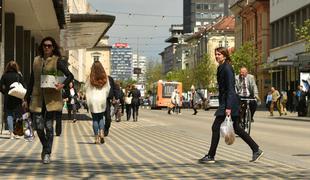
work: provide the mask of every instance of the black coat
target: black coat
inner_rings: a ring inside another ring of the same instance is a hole
[[[234,116],[239,116],[239,104],[240,104],[238,96],[235,91],[235,77],[234,72],[232,67],[229,63],[225,62],[218,67],[217,72],[217,78],[219,93],[219,106],[215,114],[217,116],[225,116],[225,110],[227,109],[231,109],[231,115]]]
[[[131,104],[137,106],[141,105],[140,104],[140,100],[141,94],[139,90],[135,88],[135,89],[132,90],[129,94],[129,96],[132,96],[132,100]]]
[[[6,111],[20,111],[21,109],[22,100],[13,96],[8,95],[8,91],[11,89],[10,86],[11,84],[15,82],[20,82],[25,88],[25,86],[22,75],[21,74],[16,72],[10,71],[11,72],[7,72],[2,75],[0,83],[0,90],[4,95],[4,107]]]
[[[74,99],[75,104],[78,105],[79,105],[78,96],[76,89],[73,87],[74,91],[74,95],[72,96],[70,92],[70,88],[66,88],[65,91],[65,95],[62,97],[68,98],[67,105],[68,109],[70,110],[74,109],[72,107],[71,100]],[[75,107],[78,109],[79,109],[79,107]]]

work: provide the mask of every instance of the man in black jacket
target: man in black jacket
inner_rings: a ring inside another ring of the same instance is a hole
[[[104,136],[108,136],[109,132],[109,129],[111,125],[112,118],[111,117],[111,106],[113,98],[113,96],[116,100],[120,99],[119,94],[120,96],[120,89],[116,88],[114,81],[112,77],[108,76],[110,85],[110,91],[107,99],[107,103],[105,115],[105,121]]]

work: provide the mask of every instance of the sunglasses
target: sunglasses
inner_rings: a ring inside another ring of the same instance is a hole
[[[51,44],[43,44],[43,47],[46,48],[52,48],[54,46]]]

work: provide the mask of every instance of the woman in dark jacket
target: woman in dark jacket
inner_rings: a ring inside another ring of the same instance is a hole
[[[215,56],[216,60],[219,64],[217,71],[217,77],[219,93],[219,106],[215,114],[216,117],[212,126],[212,135],[211,146],[207,155],[198,161],[201,163],[214,163],[215,161],[214,157],[215,157],[217,147],[219,142],[220,136],[220,128],[221,124],[225,119],[226,116],[231,116],[235,133],[240,137],[249,145],[253,152],[253,156],[251,162],[255,162],[263,155],[263,151],[259,149],[259,147],[251,137],[240,127],[238,122],[239,120],[239,100],[235,91],[235,77],[233,69],[231,65],[231,60],[229,56],[228,49],[221,47],[215,49]]]
[[[76,89],[75,90],[74,85],[72,81],[71,83],[70,81],[69,86],[65,91],[67,103],[68,113],[68,117],[69,119],[73,119],[73,123],[77,122],[76,121],[76,113],[78,108],[77,105],[79,103],[78,100],[78,95]]]
[[[131,103],[133,111],[133,121],[137,121],[138,119],[138,114],[140,103],[140,99],[141,95],[139,90],[135,87],[135,85],[132,86],[132,90],[129,94],[129,97],[132,96],[132,101]]]
[[[23,78],[19,70],[19,66],[16,61],[13,60],[7,63],[4,74],[2,76],[0,84],[0,90],[4,95],[4,107],[7,117],[7,121],[10,134],[10,139],[14,139],[13,130],[13,120],[17,118],[17,117],[21,117],[22,109],[22,100],[16,97],[8,95],[8,91],[12,88],[10,88],[11,84],[15,82],[19,82],[24,86]]]

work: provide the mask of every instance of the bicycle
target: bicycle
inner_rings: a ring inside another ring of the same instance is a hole
[[[241,98],[240,101],[240,124],[241,128],[243,128],[246,133],[250,135],[251,127],[251,123],[252,115],[250,109],[250,104],[249,106],[250,101],[256,101],[256,99],[246,98]]]

